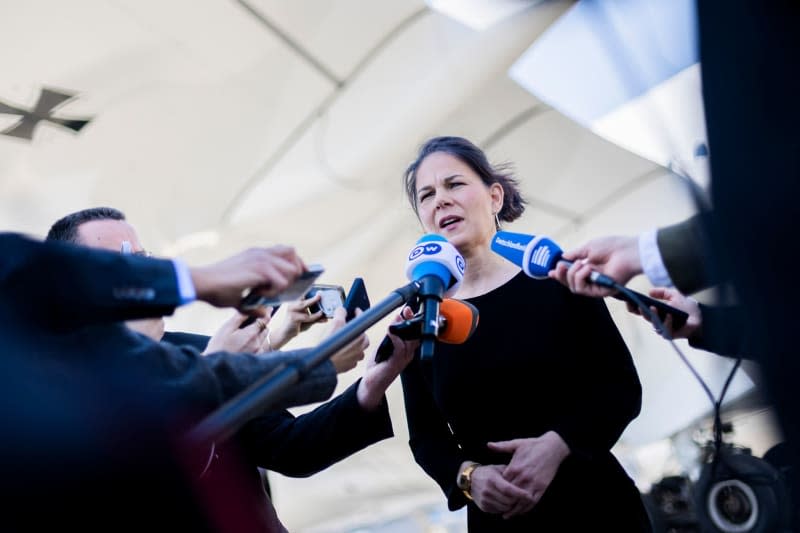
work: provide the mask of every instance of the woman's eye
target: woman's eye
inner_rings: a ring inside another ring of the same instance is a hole
[[[422,202],[431,197],[431,193],[425,193],[420,196],[419,201]]]

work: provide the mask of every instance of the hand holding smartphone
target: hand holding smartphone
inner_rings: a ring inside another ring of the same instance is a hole
[[[336,285],[332,285],[314,284],[304,298],[310,298],[317,294],[321,294],[320,301],[318,304],[312,304],[309,308],[309,312],[313,314],[322,310],[327,318],[332,318],[336,309],[343,306],[347,313],[347,322],[355,317],[355,310],[359,307],[362,311],[366,311],[370,306],[370,302],[366,290],[364,282],[362,278],[355,278],[346,297],[343,287]]]
[[[314,314],[323,311],[324,316],[328,318],[333,318],[336,309],[344,305],[345,297],[344,289],[340,285],[318,284],[314,284],[304,297],[306,299],[311,298],[320,293],[320,298],[319,302],[311,304],[308,308],[309,314]]]
[[[300,275],[287,289],[276,295],[270,296],[263,296],[252,290],[248,294],[244,296],[240,304],[240,309],[247,311],[263,306],[277,306],[284,302],[296,300],[300,298],[306,293],[313,283],[322,273],[325,269],[320,265],[315,264],[309,266],[307,270]]]

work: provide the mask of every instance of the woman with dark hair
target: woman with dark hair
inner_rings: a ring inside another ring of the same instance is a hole
[[[491,240],[501,221],[510,222],[521,216],[525,205],[508,167],[493,167],[479,148],[461,137],[437,137],[426,142],[404,175],[408,198],[425,230],[443,235],[461,252],[468,266],[456,297],[470,302],[480,310],[480,322],[473,336],[462,345],[438,344],[431,362],[415,359],[401,374],[412,449],[416,461],[442,487],[452,511],[467,504],[469,531],[650,531],[650,527],[638,490],[609,450],[631,420],[639,414],[642,391],[632,359],[602,300],[577,296],[554,280],[533,280],[489,249]]]

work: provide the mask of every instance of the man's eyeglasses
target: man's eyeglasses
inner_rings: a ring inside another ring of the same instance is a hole
[[[147,257],[151,257],[151,253],[145,250],[134,251],[130,242],[126,240],[123,240],[121,246],[120,253],[127,255],[134,255]]]

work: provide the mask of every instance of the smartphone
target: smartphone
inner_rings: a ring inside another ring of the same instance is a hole
[[[345,301],[345,293],[343,287],[337,285],[314,284],[303,298],[310,298],[320,293],[321,297],[319,302],[311,305],[308,308],[309,313],[313,314],[322,310],[325,316],[329,318],[333,317],[336,309],[343,306]]]
[[[248,326],[255,322],[258,317],[254,316],[249,316],[240,324],[239,329],[243,329]],[[278,305],[272,306],[272,310],[270,314],[270,317],[274,316],[281,305],[279,303]]]
[[[370,302],[363,279],[357,276],[354,280],[351,286],[344,304],[347,314],[347,321],[348,321],[355,317],[355,312],[356,308],[360,308],[363,312],[370,308]]]
[[[289,287],[277,295],[269,296],[262,296],[256,293],[251,290],[242,300],[240,304],[241,309],[246,310],[251,310],[257,307],[264,306],[275,306],[284,302],[298,300],[306,293],[314,282],[322,273],[325,269],[320,265],[309,265],[307,270],[300,275]]]
[[[688,318],[688,314],[681,310],[671,306],[664,302],[650,297],[636,291],[630,291],[648,307],[655,307],[660,320],[663,322],[669,314],[672,316],[672,325],[674,330],[680,329],[686,322]],[[619,292],[613,295],[613,297],[620,300],[626,301],[638,307],[637,302],[627,294],[622,292]]]

